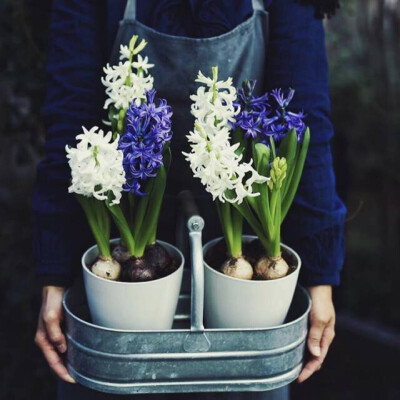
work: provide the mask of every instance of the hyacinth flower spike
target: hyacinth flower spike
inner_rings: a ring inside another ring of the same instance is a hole
[[[253,270],[250,264],[242,255],[242,228],[243,218],[233,205],[243,204],[246,197],[257,197],[259,193],[253,191],[253,184],[266,182],[267,178],[259,174],[253,167],[251,162],[243,162],[243,149],[240,142],[234,143],[231,136],[232,125],[236,123],[236,116],[239,112],[234,103],[236,96],[236,91],[232,84],[231,78],[225,81],[218,81],[218,67],[212,67],[213,78],[206,77],[200,71],[196,81],[205,85],[199,87],[196,94],[191,96],[193,102],[191,111],[195,118],[195,126],[193,130],[187,137],[191,147],[190,153],[183,153],[189,163],[195,177],[199,178],[207,191],[212,195],[216,204],[228,252],[228,258],[221,267],[222,272],[232,277],[244,279],[252,279]]]
[[[118,148],[123,154],[122,163],[126,178],[123,189],[124,193],[120,205],[112,204],[113,196],[109,198],[106,204],[121,235],[120,245],[114,247],[112,255],[124,265],[122,279],[129,281],[140,281],[154,279],[156,273],[160,272],[161,267],[171,263],[168,253],[156,243],[157,227],[161,205],[165,189],[167,173],[171,159],[169,144],[172,136],[171,125],[172,110],[165,100],[156,99],[153,84],[154,79],[148,72],[154,65],[148,62],[148,58],[141,55],[147,44],[145,40],[139,41],[138,36],[134,34],[128,45],[120,45],[120,60],[118,65],[104,67],[105,77],[101,79],[106,88],[107,99],[104,106],[109,112],[109,117],[114,135],[120,135]]]
[[[125,182],[125,173],[122,166],[123,153],[118,148],[118,137],[113,141],[111,131],[106,134],[96,126],[88,130],[83,127],[83,133],[76,137],[78,143],[75,148],[66,146],[68,162],[71,169],[72,182],[68,189],[70,193],[75,193],[85,213],[99,250],[100,256],[91,268],[93,273],[103,278],[111,280],[118,280],[121,270],[121,266],[111,255],[109,242],[110,236],[110,218],[106,208],[107,199],[112,197],[110,204],[118,207]]]
[[[152,90],[146,92],[144,101],[140,102],[133,100],[126,113],[125,131],[119,141],[119,148],[123,154],[122,164],[125,171],[126,181],[123,189],[125,193],[125,205],[114,205],[107,203],[110,212],[121,234],[121,245],[114,248],[113,256],[125,264],[123,272],[123,279],[129,281],[144,281],[154,279],[157,273],[164,273],[163,269],[171,264],[171,259],[165,249],[156,243],[157,227],[171,159],[169,144],[172,137],[171,124],[172,111],[164,99],[155,99],[156,92]]]
[[[260,258],[254,267],[256,279],[278,279],[288,274],[289,268],[281,253],[280,242],[281,236],[280,232],[281,226],[293,202],[301,177],[310,141],[310,133],[303,121],[304,115],[300,113],[296,114],[286,110],[294,95],[294,91],[290,90],[286,99],[280,89],[272,91],[270,97],[275,101],[276,110],[273,105],[264,116],[263,127],[258,138],[252,141],[252,156],[257,172],[270,177],[266,186],[255,183],[254,190],[261,192],[258,198],[247,197],[244,205],[236,206],[239,211],[256,233],[266,251],[266,255]],[[242,135],[245,135],[244,129],[239,127],[242,131]]]
[[[114,135],[118,134],[123,135],[125,128],[125,115],[133,100],[139,106],[146,98],[146,92],[153,89],[153,78],[147,71],[155,65],[148,63],[148,58],[140,56],[140,52],[146,47],[147,43],[143,38],[137,45],[138,36],[134,35],[129,42],[129,46],[123,45],[120,46],[120,61],[118,65],[110,66],[108,63],[104,68],[105,76],[101,80],[106,89],[107,98],[103,107],[109,110],[109,118]]]

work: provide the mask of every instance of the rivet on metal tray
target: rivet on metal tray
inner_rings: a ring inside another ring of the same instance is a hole
[[[204,226],[204,219],[197,215],[195,215],[188,219],[187,225],[190,232],[199,232],[203,230]]]
[[[186,352],[207,352],[210,348],[211,344],[207,336],[204,332],[190,332],[186,337],[184,341],[183,347]]]

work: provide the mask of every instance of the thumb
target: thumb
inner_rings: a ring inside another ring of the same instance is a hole
[[[324,327],[322,323],[315,322],[311,321],[311,325],[308,338],[308,347],[311,354],[316,357],[320,357],[321,355],[321,341]]]

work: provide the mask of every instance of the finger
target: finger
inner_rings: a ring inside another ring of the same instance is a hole
[[[45,323],[45,327],[47,332],[48,338],[57,348],[60,353],[64,353],[67,349],[66,340],[61,330],[61,325],[60,327],[61,320],[57,312],[52,309],[49,309],[44,311],[43,319]]]
[[[320,322],[315,322],[311,321],[311,326],[308,337],[308,348],[310,352],[313,356],[318,357],[321,355],[321,341],[323,333],[324,327],[322,323]]]
[[[41,335],[38,340],[38,344],[42,351],[46,360],[50,367],[57,376],[61,379],[69,383],[75,383],[75,380],[71,377],[62,360],[60,356],[55,349],[54,345],[45,337],[47,336]]]
[[[329,348],[332,343],[335,336],[335,333],[334,326],[328,325],[325,329],[322,336],[321,343],[321,354],[322,362],[323,362],[328,352]]]
[[[322,362],[320,358],[314,357],[316,358],[313,358],[305,365],[298,378],[298,382],[301,383],[303,382],[321,368]]]

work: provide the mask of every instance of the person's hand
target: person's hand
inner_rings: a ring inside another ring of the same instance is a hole
[[[299,384],[303,382],[320,369],[335,335],[335,311],[332,299],[332,286],[321,285],[307,288],[312,300],[312,304],[309,318],[310,320],[310,327],[307,344],[311,357],[302,370],[298,379]]]
[[[56,374],[61,379],[69,383],[76,383],[70,375],[61,358],[60,354],[65,353],[67,349],[66,340],[60,326],[63,318],[62,299],[65,289],[61,287],[51,286],[45,286],[42,291],[42,302],[35,339],[35,342],[42,352],[50,367]]]

